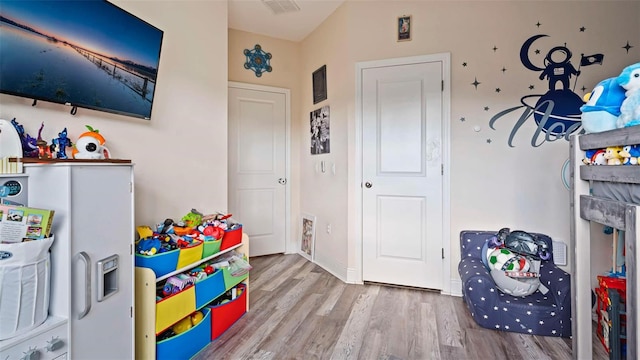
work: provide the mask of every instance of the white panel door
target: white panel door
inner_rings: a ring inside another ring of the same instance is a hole
[[[363,192],[362,196],[363,230],[363,280],[368,281],[435,289],[442,289],[442,222],[443,218],[442,133],[442,61],[362,69],[363,150]]]
[[[251,239],[250,256],[257,256],[285,252],[286,196],[286,108],[286,98],[284,93],[255,90],[229,86],[229,176],[228,180],[229,210],[235,219],[243,224],[243,231],[247,233]]]

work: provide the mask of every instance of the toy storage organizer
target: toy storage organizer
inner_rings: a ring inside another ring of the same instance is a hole
[[[623,358],[626,354],[626,280],[621,278],[616,278],[605,276],[597,276],[599,285],[595,290],[597,301],[596,314],[597,312],[596,335],[607,351],[612,359],[618,359]]]
[[[233,276],[226,267],[217,270],[212,274],[175,294],[156,302],[156,283],[176,274],[183,273],[232,250],[248,255],[248,236],[239,229],[227,238],[227,233],[222,241],[211,245],[220,249],[209,255],[203,243],[198,246],[204,256],[189,264],[177,268],[179,253],[176,257],[176,263],[171,260],[173,265],[162,264],[158,266],[149,260],[157,255],[148,257],[142,262],[136,261],[136,323],[136,358],[145,359],[186,359],[193,356],[210,342],[219,336],[248,310],[248,273],[238,276]],[[157,342],[156,336],[196,310],[202,311],[205,317],[192,328],[180,334]],[[217,306],[211,305],[213,301],[234,287],[242,289],[240,296],[233,300]],[[160,262],[164,262],[165,258],[159,257]],[[144,263],[150,267],[138,266]],[[166,271],[172,266],[173,270]],[[154,270],[161,270],[156,274]]]
[[[640,165],[620,166],[604,166],[582,165],[584,151],[615,146],[640,144],[640,126],[635,126],[593,134],[572,135],[570,148],[571,172],[571,252],[574,256],[572,261],[572,346],[574,359],[588,359],[592,358],[591,275],[591,240],[590,225],[591,221],[624,231],[626,276],[626,298],[624,304],[624,315],[625,329],[613,328],[621,334],[626,334],[626,359],[638,359],[640,355],[638,347],[640,343],[640,335],[638,328],[640,317],[640,301],[637,263],[640,258],[640,247],[637,242],[639,236],[637,224],[640,216],[639,204],[632,200],[633,196],[625,190],[637,191],[640,187]],[[623,323],[615,313],[611,321]],[[606,186],[617,190],[612,193],[603,190]],[[608,342],[612,342],[612,337],[609,333]],[[620,345],[615,338],[616,346]],[[601,290],[600,295],[605,296]]]
[[[13,244],[0,244],[0,340],[8,339],[25,333],[41,325],[47,318],[49,310],[51,266],[49,250],[53,242],[53,237],[45,239]]]

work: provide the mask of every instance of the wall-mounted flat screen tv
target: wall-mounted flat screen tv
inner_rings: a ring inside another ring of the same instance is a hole
[[[154,97],[163,35],[163,31],[122,9],[104,0],[69,1],[65,0],[2,0],[0,6],[0,92],[38,100],[70,105],[73,109],[86,108],[146,119],[150,119]]]

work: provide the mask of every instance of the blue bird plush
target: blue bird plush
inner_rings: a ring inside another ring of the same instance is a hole
[[[620,109],[621,113],[619,117],[617,123],[618,128],[640,125],[640,63],[636,63],[625,68],[617,78],[618,84],[626,90],[625,95],[626,97],[623,101]]]
[[[589,99],[580,109],[582,113],[581,118],[582,126],[586,133],[594,133],[616,129],[621,105],[625,98],[624,88],[619,85],[616,78],[609,78],[600,82],[594,87],[593,91],[585,96]]]

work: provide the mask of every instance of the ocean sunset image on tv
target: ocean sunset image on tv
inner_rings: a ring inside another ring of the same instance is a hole
[[[68,1],[64,0],[3,0],[0,9],[0,92],[18,96],[146,119],[150,119],[154,97],[163,36],[163,31],[155,27],[105,0]]]

